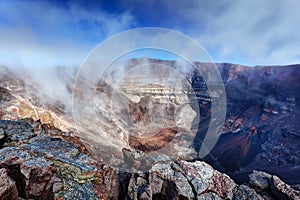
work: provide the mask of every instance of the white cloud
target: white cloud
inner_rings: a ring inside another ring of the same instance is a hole
[[[259,64],[279,64],[300,63],[300,53],[297,49],[300,45],[300,38],[298,34],[300,28],[299,17],[300,1],[294,0],[281,1],[277,0],[268,0],[236,1],[232,0],[216,1],[205,0],[201,1],[196,0],[184,1],[161,1],[157,0],[147,1],[136,1],[120,0],[121,11],[117,14],[98,8],[88,10],[73,2],[63,6],[44,1],[33,2],[29,1],[18,1],[0,2],[0,63],[10,65],[79,65],[91,49],[107,37],[124,30],[139,26],[159,26],[178,30],[191,36],[207,49],[208,53],[218,62],[235,62],[252,65]]]
[[[151,0],[147,2],[122,0],[124,8],[133,10],[135,14],[143,18],[156,19],[156,23],[150,20],[145,20],[148,25],[161,26],[178,30],[190,35],[206,48],[216,61],[221,62],[240,62],[243,64],[279,64],[300,63],[300,52],[294,46],[300,46],[300,36],[299,38],[300,24],[299,19],[300,1],[296,0],[289,0],[285,1],[275,0],[225,0],[221,1],[201,0],[193,0],[187,1],[183,0],[173,1],[167,1]]]
[[[125,12],[119,15],[114,15],[99,9],[92,11],[86,10],[75,3],[71,3],[63,7],[51,3],[46,1],[14,1],[4,2],[0,1],[0,66],[5,65],[24,79],[27,83],[38,87],[39,91],[38,96],[40,99],[41,103],[58,102],[64,105],[70,110],[72,98],[69,90],[72,89],[72,79],[75,78],[77,68],[84,60],[95,45],[113,34],[125,29],[129,29],[135,22],[132,16],[129,12]],[[68,89],[65,84],[68,84]]]
[[[187,21],[190,19],[194,21],[196,28],[200,23],[199,29],[205,30],[204,32],[198,31],[198,28],[193,29],[193,24],[191,24],[191,28],[188,32],[196,38],[205,47],[207,47],[209,52],[215,52],[216,58],[219,62],[226,61],[236,62],[240,61],[251,64],[287,64],[296,62],[300,63],[300,51],[294,47],[300,46],[300,38],[297,33],[300,31],[299,15],[300,2],[293,0],[289,1],[256,0],[252,1],[228,1],[220,7],[215,5],[214,9],[210,9],[202,14],[201,12],[196,13],[202,5],[200,0],[198,5],[190,8],[192,12],[187,11]],[[202,17],[207,20],[202,25],[200,22]],[[198,23],[194,19],[199,19]]]
[[[125,12],[119,15],[114,15],[101,10],[90,11],[82,8],[76,3],[71,3],[64,7],[42,1],[37,2],[27,1],[11,1],[9,2],[0,2],[0,63],[9,66],[35,66],[37,67],[63,65],[79,65],[95,45],[113,34],[123,30],[128,29],[135,23],[133,17],[129,12]]]

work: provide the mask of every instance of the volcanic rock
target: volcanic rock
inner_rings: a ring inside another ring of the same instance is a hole
[[[150,166],[147,173],[145,172],[131,173],[116,171],[109,167],[101,164],[88,155],[83,153],[75,146],[71,143],[67,142],[60,138],[54,138],[42,132],[23,143],[17,143],[19,146],[9,146],[5,147],[0,150],[0,178],[5,185],[0,185],[0,194],[6,195],[11,195],[11,199],[19,197],[25,199],[29,198],[36,199],[132,199],[242,199],[262,199],[262,196],[267,197],[274,197],[274,195],[283,195],[284,198],[288,197],[297,198],[298,193],[289,186],[270,175],[258,172],[251,176],[251,185],[254,189],[244,185],[237,185],[230,177],[215,170],[209,165],[202,161],[190,162],[180,160],[173,162],[162,156],[156,158],[156,164]],[[13,135],[31,130],[33,131],[30,125],[24,122],[0,121],[4,131],[9,132]],[[146,154],[124,149],[124,156],[130,159],[152,160]],[[268,187],[270,192],[266,196],[265,187]],[[268,186],[264,186],[266,178],[268,181]],[[257,185],[262,185],[264,192]],[[254,190],[255,188],[259,193]]]
[[[0,199],[3,200],[14,200],[18,198],[18,192],[15,181],[10,177],[8,175],[8,170],[3,168],[1,168],[0,171]]]
[[[272,177],[272,176],[264,172],[257,171],[253,171],[253,173],[249,175],[249,182],[253,188],[254,187],[257,191],[261,191],[261,192],[267,189],[268,189],[270,180]]]
[[[228,176],[217,171],[207,164],[199,161],[193,162],[179,161],[176,162],[154,165],[147,174],[135,174],[131,176],[128,186],[128,194],[131,199],[245,199],[249,198],[254,199],[263,199],[255,190],[243,185],[239,186],[231,179]]]
[[[217,90],[209,90],[203,77],[195,71],[188,72],[182,76],[173,76],[177,81],[174,85],[163,82],[156,84],[145,82],[136,83],[142,80],[147,80],[152,77],[163,80],[169,80],[170,69],[175,66],[173,61],[151,60],[150,74],[144,74],[133,80],[130,73],[116,85],[104,80],[90,89],[96,92],[94,101],[86,98],[83,88],[75,88],[78,94],[80,115],[71,116],[65,103],[40,98],[38,84],[34,84],[15,75],[7,69],[1,76],[0,87],[0,118],[5,121],[0,121],[0,162],[1,178],[8,181],[9,187],[1,187],[0,195],[11,191],[13,199],[17,194],[19,198],[96,199],[220,199],[254,199],[269,198],[296,199],[300,197],[298,191],[283,182],[293,185],[299,184],[300,167],[299,135],[300,103],[299,99],[300,71],[299,65],[283,66],[257,66],[250,68],[245,66],[230,64],[217,64],[226,90],[227,100],[227,114],[221,136],[211,152],[203,159],[197,156],[209,126],[215,119],[211,118],[211,101],[219,95]],[[194,62],[195,67],[205,74],[201,66],[212,64]],[[160,71],[156,64],[171,67]],[[72,79],[66,78],[68,87],[73,84]],[[86,102],[92,101],[95,105],[85,107]],[[136,60],[129,67],[133,68],[140,62]],[[271,175],[260,172],[250,173],[254,170],[264,171]],[[250,175],[250,186],[246,186]],[[90,115],[91,111],[97,115]]]
[[[52,199],[56,198],[71,199],[97,199],[95,188],[104,186],[103,195],[106,188],[105,184],[110,185],[104,179],[103,173],[109,171],[98,164],[98,162],[81,153],[77,147],[59,138],[53,138],[42,132],[37,135],[33,134],[34,130],[28,123],[22,122],[5,120],[0,122],[3,131],[8,133],[12,138],[24,135],[23,133],[31,132],[32,138],[26,138],[22,143],[18,142],[11,143],[8,141],[5,143],[7,147],[0,149],[0,170],[6,170],[8,175],[14,182],[18,191],[17,196],[27,199]],[[1,192],[5,192],[7,189],[1,187]]]
[[[272,179],[270,186],[271,189],[273,194],[277,197],[281,199],[300,199],[300,191],[297,191],[295,190],[290,186],[285,183],[276,176],[273,176]]]
[[[241,185],[237,187],[235,194],[233,199],[236,200],[245,199],[258,200],[262,200],[266,198],[264,198],[260,195],[253,189],[248,187],[249,186],[243,185]]]
[[[251,186],[257,190],[260,194],[270,194],[280,199],[300,199],[300,192],[296,190],[295,190],[281,180],[281,179],[274,175],[270,175],[264,172],[255,171],[249,176],[250,178],[250,182]]]
[[[20,197],[25,198],[54,198],[53,186],[54,184],[54,177],[57,172],[55,166],[49,161],[43,158],[36,156],[33,152],[27,151],[17,147],[6,147],[0,150],[0,168],[5,168],[8,172],[8,173],[16,183],[19,193]]]

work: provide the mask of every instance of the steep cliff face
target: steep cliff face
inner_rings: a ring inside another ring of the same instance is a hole
[[[103,79],[94,89],[95,95],[93,111],[97,114],[77,116],[75,122],[67,103],[57,100],[47,101],[47,95],[39,95],[39,85],[35,85],[28,80],[16,75],[7,68],[2,70],[0,85],[0,115],[2,120],[22,120],[30,118],[30,123],[34,130],[26,130],[20,135],[0,131],[0,147],[5,149],[26,144],[38,151],[32,140],[42,133],[71,143],[82,154],[86,154],[96,162],[100,161],[120,169],[124,168],[131,171],[118,174],[111,169],[102,171],[109,180],[105,183],[95,178],[88,178],[87,184],[79,186],[100,198],[114,197],[112,191],[133,198],[138,197],[153,198],[166,198],[170,195],[176,198],[238,198],[238,195],[253,195],[259,199],[267,192],[273,191],[270,198],[276,196],[276,192],[281,191],[281,195],[293,195],[297,192],[282,194],[282,189],[276,189],[273,182],[280,185],[276,178],[268,178],[269,187],[261,193],[250,188],[239,184],[248,182],[248,176],[254,169],[276,175],[296,188],[299,183],[300,155],[299,149],[300,141],[299,123],[300,115],[300,66],[265,66],[250,67],[228,64],[217,64],[226,90],[227,102],[227,114],[220,138],[210,153],[203,159],[197,158],[197,153],[200,149],[211,119],[211,98],[218,98],[218,91],[209,90],[202,76],[195,71],[188,71],[181,75],[174,71],[176,62],[170,61],[153,60],[151,76],[157,78],[154,85],[142,76],[136,77],[142,72],[138,70],[130,73],[115,85]],[[201,162],[187,162],[183,160],[194,161],[199,160],[207,162],[222,173],[227,173],[231,178],[227,177],[218,172],[223,182],[217,183],[219,178],[198,177],[200,182],[191,183],[194,179],[186,175],[196,168],[201,171],[198,165],[204,166],[204,171],[211,168]],[[8,182],[7,188],[11,188],[11,195],[15,197],[15,185],[10,179],[19,182],[5,170],[0,175]],[[68,77],[68,73],[60,71],[60,79],[66,82],[65,86],[69,98],[74,77]],[[69,158],[59,162],[60,164],[51,173],[55,177],[62,168],[60,162],[76,171],[72,166],[76,166],[75,162],[70,164]],[[62,183],[71,187],[71,177],[66,182],[55,178],[43,182],[50,187],[56,181],[58,185]],[[171,160],[160,155],[168,155],[174,162],[165,165],[169,171],[163,171],[164,166],[162,161]],[[133,168],[143,171],[151,171],[152,175],[145,173],[137,175],[131,174]],[[198,188],[202,181],[208,181],[203,191]],[[129,63],[129,68],[139,64],[139,60],[134,60]],[[46,158],[55,153],[49,149],[45,149]],[[201,65],[211,65],[206,63],[194,63],[201,72]],[[82,94],[80,98],[81,104],[89,100]],[[169,66],[159,71],[155,64]],[[116,186],[116,182],[123,180],[124,184]],[[27,195],[22,188],[21,197]],[[22,166],[23,160],[19,160],[17,165]],[[71,194],[64,190],[60,195]],[[13,150],[22,153],[23,148]],[[176,177],[169,175],[178,173]],[[39,144],[35,145],[48,145],[47,143]],[[41,159],[37,156],[31,159]],[[7,162],[4,157],[3,163]],[[40,195],[37,191],[36,196]]]
[[[263,66],[249,67],[224,64],[219,64],[218,67],[223,78],[226,89],[227,101],[227,118],[224,128],[224,133],[210,155],[206,159],[218,169],[230,173],[234,179],[241,182],[246,181],[246,174],[249,174],[254,169],[265,171],[279,176],[283,179],[291,184],[299,184],[299,176],[300,163],[298,158],[300,154],[299,147],[300,142],[299,137],[300,101],[299,97],[300,87],[300,65],[282,66]]]

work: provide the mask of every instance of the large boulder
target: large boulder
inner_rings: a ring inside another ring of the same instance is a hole
[[[290,186],[282,181],[278,176],[268,174],[264,172],[257,171],[253,171],[253,173],[249,175],[250,180],[249,178],[250,185],[263,195],[269,195],[277,197],[280,199],[300,199],[300,191],[298,191],[294,189]]]
[[[179,160],[178,161],[169,163],[161,163],[155,164],[147,174],[133,174],[130,179],[128,186],[128,191],[127,195],[132,199],[248,199],[263,199],[261,195],[254,190],[245,185],[238,186],[230,177],[215,170],[209,165],[204,162],[198,161],[194,162],[190,162]]]

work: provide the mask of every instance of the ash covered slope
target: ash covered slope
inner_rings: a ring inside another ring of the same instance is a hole
[[[228,64],[217,64],[225,84],[227,99],[227,119],[224,128],[224,133],[211,153],[207,158],[208,161],[220,170],[231,174],[234,179],[241,182],[245,181],[248,174],[254,169],[265,171],[277,175],[286,181],[291,184],[299,184],[300,176],[300,128],[300,65],[280,66],[262,66],[250,67]]]

